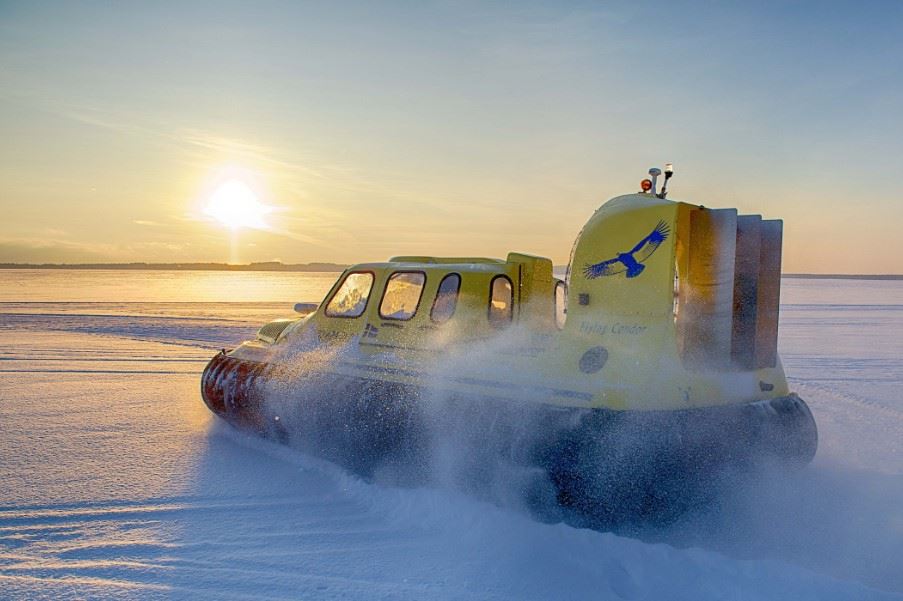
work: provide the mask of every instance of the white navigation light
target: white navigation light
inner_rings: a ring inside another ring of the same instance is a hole
[[[667,192],[667,188],[668,182],[673,175],[674,171],[672,163],[666,163],[664,171],[664,180],[661,191],[658,195],[662,199],[666,198]]]

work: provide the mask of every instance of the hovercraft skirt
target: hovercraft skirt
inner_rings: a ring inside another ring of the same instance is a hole
[[[639,470],[641,462],[667,464],[684,472],[700,473],[718,469],[726,464],[749,462],[762,455],[802,464],[811,460],[817,448],[817,433],[814,420],[804,401],[796,395],[740,404],[674,411],[616,411],[608,409],[565,409],[548,405],[524,406],[489,396],[470,398],[451,396],[442,399],[443,407],[431,406],[427,416],[424,388],[369,378],[323,373],[311,375],[297,386],[282,387],[296,390],[293,396],[266,402],[266,386],[278,381],[278,370],[268,364],[235,359],[221,352],[211,360],[202,377],[202,396],[211,411],[240,427],[293,442],[365,474],[388,457],[402,455],[421,463],[420,453],[429,453],[429,438],[449,432],[446,420],[468,430],[470,438],[497,436],[506,430],[504,448],[530,447],[521,459],[539,463],[553,472],[598,471],[615,464]]]

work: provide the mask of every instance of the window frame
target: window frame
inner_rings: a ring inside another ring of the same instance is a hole
[[[553,302],[554,312],[553,316],[557,330],[563,330],[567,320],[568,290],[568,285],[564,280],[556,279],[556,283],[553,289]],[[558,322],[558,315],[557,292],[560,286],[564,291],[563,297],[564,301],[563,312],[564,318],[560,324]]]
[[[428,280],[426,272],[421,270],[399,270],[391,272],[385,281],[377,312],[381,319],[396,321],[410,321],[417,315],[421,304]],[[419,274],[423,276],[423,282],[420,288],[420,293],[416,304],[413,311],[409,317],[404,318],[385,316],[382,312],[382,305],[384,301],[393,277],[400,274]]]
[[[514,287],[511,278],[505,274],[498,274],[491,279],[489,287],[489,291],[487,307],[487,319],[490,324],[495,327],[502,327],[513,322],[514,312]],[[504,322],[501,320],[493,320],[492,316],[493,312],[492,301],[495,282],[500,279],[504,279],[509,283],[510,297],[508,315],[508,319]]]
[[[371,270],[356,270],[346,272],[334,290],[325,301],[323,313],[325,317],[337,319],[357,319],[365,314],[369,305],[369,301],[372,296],[373,288],[376,282],[375,272]],[[349,277],[358,274],[368,274],[371,278],[371,283],[365,304],[361,312],[356,315],[338,315],[330,314],[329,309],[331,303],[342,288]]]
[[[443,276],[438,285],[435,297],[431,305],[430,314],[430,319],[432,323],[441,324],[448,322],[456,313],[458,301],[459,301],[461,288],[463,281],[461,274],[457,272],[450,272]],[[458,280],[454,295],[455,303],[452,311],[444,320],[436,320],[433,316],[439,298],[443,283],[452,276],[456,276]]]

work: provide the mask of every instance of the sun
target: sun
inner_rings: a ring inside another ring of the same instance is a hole
[[[266,214],[270,212],[270,208],[260,203],[256,195],[250,187],[241,180],[231,179],[219,185],[211,195],[203,213],[234,229],[244,228],[261,229],[267,229],[265,218]]]

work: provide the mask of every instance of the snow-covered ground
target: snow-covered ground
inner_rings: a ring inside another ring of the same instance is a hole
[[[133,273],[100,291],[66,283],[74,275],[39,274],[17,293],[14,273],[0,274],[0,501],[0,599],[169,598],[256,599],[903,599],[903,308],[903,282],[784,280],[781,350],[792,385],[810,403],[821,430],[820,450],[812,466],[790,478],[768,473],[666,531],[650,531],[639,539],[536,521],[516,509],[500,507],[445,489],[402,489],[364,483],[339,468],[296,451],[237,433],[212,418],[199,398],[199,374],[213,351],[250,336],[259,324],[290,309],[289,300],[318,300],[330,277],[296,285],[303,297],[266,296],[266,277],[250,289],[246,274],[235,289],[244,302],[222,303],[216,293],[187,303],[177,275],[169,293],[149,292]]]

